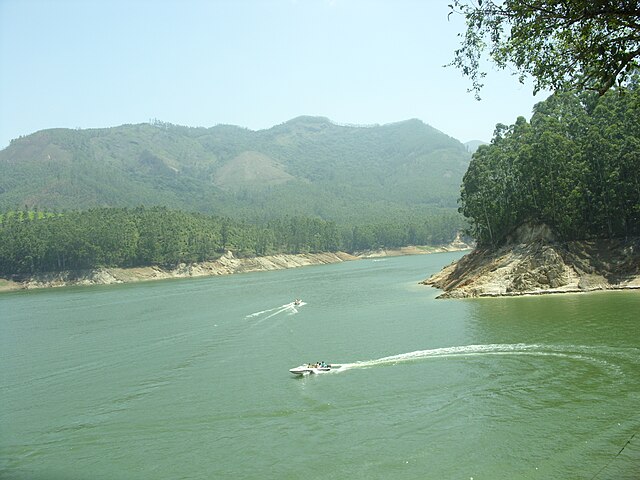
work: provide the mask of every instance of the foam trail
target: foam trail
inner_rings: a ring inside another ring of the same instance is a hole
[[[336,371],[344,371],[356,368],[366,368],[381,365],[388,365],[430,358],[456,357],[490,355],[518,355],[551,356],[585,360],[601,364],[606,367],[612,367],[608,362],[584,355],[585,352],[580,352],[581,347],[553,346],[547,346],[532,344],[490,344],[486,345],[473,345],[449,347],[416,351],[364,361],[352,363],[345,363]]]
[[[303,306],[307,304],[304,302],[300,302],[297,306],[294,301],[290,303],[286,304],[266,310],[248,315],[244,318],[258,317],[265,314],[270,313],[265,317],[261,318],[258,323],[280,314],[286,312],[291,315],[298,313],[297,307]]]
[[[289,315],[297,314],[299,310],[295,307],[300,307],[306,305],[306,303],[305,302],[301,302],[296,305],[294,301],[291,303],[286,305],[288,312]]]
[[[250,318],[259,316],[273,311],[282,307],[276,307],[270,309],[257,312],[248,315],[244,318]]]
[[[268,319],[274,316],[284,312],[288,310],[293,307],[286,305],[277,310],[263,319],[264,320]]]

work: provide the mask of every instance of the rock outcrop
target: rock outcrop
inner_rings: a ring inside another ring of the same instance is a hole
[[[523,229],[515,234],[511,243],[497,249],[476,249],[421,283],[431,285],[444,291],[440,298],[455,298],[575,292],[610,289],[640,288],[640,238],[628,239],[563,242],[554,241],[550,231],[542,227]]]

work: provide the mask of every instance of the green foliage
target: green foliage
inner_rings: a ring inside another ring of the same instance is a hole
[[[0,153],[0,208],[8,211],[21,208],[64,212],[53,216],[32,216],[20,211],[0,217],[0,273],[9,274],[115,266],[170,265],[215,259],[228,249],[241,256],[330,251],[355,251],[382,247],[391,248],[412,244],[438,244],[450,242],[466,224],[456,210],[459,185],[471,157],[462,144],[417,120],[381,126],[358,127],[336,125],[324,118],[301,117],[272,128],[256,132],[224,124],[211,128],[188,128],[161,122],[91,130],[44,130],[15,141]]]
[[[472,80],[476,96],[483,86],[481,82],[485,74],[481,69],[481,60],[486,50],[493,63],[502,68],[512,65],[522,78],[530,74],[535,80],[535,92],[548,88],[556,90],[595,90],[601,95],[616,84],[623,85],[630,80],[634,70],[639,67],[640,45],[640,7],[637,1],[595,0],[529,0],[479,1],[453,0],[451,14],[461,13],[466,19],[467,29],[462,37],[461,47],[456,51],[453,64]]]
[[[15,216],[20,221],[37,219],[41,219],[46,217],[50,217],[56,215],[55,213],[29,210],[24,211],[18,210],[20,211],[9,211],[5,213],[0,213],[0,226],[4,221],[8,221],[10,218]]]
[[[158,122],[105,129],[79,130],[56,129],[41,131],[14,141],[0,153],[0,209],[31,208],[67,210],[109,206],[134,208],[138,205],[154,205],[262,222],[285,216],[317,217],[342,224],[358,222],[376,222],[396,216],[434,215],[444,208],[455,209],[461,179],[471,157],[461,143],[417,120],[381,126],[359,127],[336,125],[324,118],[300,117],[267,130],[255,131],[224,125],[208,128],[189,128]]]
[[[499,245],[517,227],[527,222],[548,224],[561,239],[610,238],[640,234],[640,89],[634,83],[624,92],[612,90],[600,98],[591,94],[557,93],[537,106],[529,124],[522,116],[511,126],[497,125],[492,143],[477,150],[463,179],[460,211],[471,223],[470,234],[475,237],[480,245]]]
[[[279,253],[312,253],[343,250],[352,251],[383,247],[391,248],[411,244],[434,244],[451,242],[462,227],[462,217],[450,213],[427,218],[413,224],[406,221],[353,227],[343,226],[316,218],[295,216],[273,219],[263,224],[234,221],[229,218],[172,210],[162,207],[137,207],[133,209],[123,208],[103,208],[68,212],[57,215],[31,215],[27,212],[13,212],[2,215],[0,222],[0,274],[5,275],[105,267],[128,267],[154,265],[170,266],[179,264],[215,260],[228,249],[240,256],[265,255]]]

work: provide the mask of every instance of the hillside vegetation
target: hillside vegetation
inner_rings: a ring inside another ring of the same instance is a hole
[[[0,274],[7,276],[106,267],[166,266],[215,260],[230,250],[240,257],[342,251],[352,252],[381,248],[450,243],[465,224],[456,207],[459,185],[470,156],[463,144],[416,120],[375,127],[351,127],[335,125],[325,118],[301,117],[270,129],[256,132],[237,127],[189,128],[159,122],[92,130],[49,129],[16,140],[0,154],[0,213],[0,253]]]
[[[385,247],[394,248],[412,244],[441,244],[451,242],[458,227],[454,221],[447,222],[427,219],[418,225],[404,223],[400,221],[351,227],[308,217],[286,217],[258,224],[237,221],[229,218],[172,210],[162,207],[137,207],[133,209],[121,208],[103,208],[44,215],[22,212],[12,212],[0,216],[0,276],[109,267],[171,266],[216,260],[230,250],[240,257],[262,256],[281,253],[294,254],[365,250]]]
[[[188,128],[161,122],[88,130],[51,129],[38,132],[15,140],[0,153],[0,210],[28,209],[60,210],[102,207],[168,206],[172,208],[260,221],[291,215],[310,216],[341,223],[369,223],[397,217],[422,219],[426,216],[452,212],[456,209],[460,182],[471,156],[461,143],[417,120],[372,127],[340,126],[320,117],[300,117],[266,130],[254,131],[227,125],[205,128]]]
[[[559,241],[640,236],[640,86],[635,82],[625,91],[612,90],[600,97],[592,93],[557,93],[537,105],[529,123],[522,116],[512,126],[498,125],[492,143],[478,148],[464,177],[461,195],[461,211],[471,222],[471,234],[481,246],[496,247],[508,242],[514,231],[524,224],[547,225]]]
[[[443,297],[492,296],[586,291],[604,289],[640,288],[640,89],[638,83],[632,83],[626,91],[612,89],[602,96],[589,93],[556,93],[537,106],[530,122],[521,117],[512,126],[498,125],[492,143],[478,148],[464,177],[460,210],[471,223],[470,233],[477,239],[477,249],[424,282],[445,290]]]

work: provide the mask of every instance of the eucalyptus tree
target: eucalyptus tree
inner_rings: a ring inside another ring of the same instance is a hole
[[[470,234],[476,238],[479,245],[497,245],[503,242],[514,229],[526,222],[547,224],[559,238],[567,240],[622,237],[640,234],[640,89],[633,82],[625,92],[611,91],[600,97],[593,93],[569,93],[557,92],[536,106],[529,124],[522,116],[512,126],[498,125],[491,144],[480,147],[474,155],[463,180],[460,211],[471,223]]]
[[[637,88],[622,96],[604,95],[592,111],[590,127],[585,137],[584,154],[588,166],[586,184],[591,209],[589,217],[592,230],[597,231],[600,236],[624,236],[640,234],[640,89]]]
[[[536,182],[535,191],[536,200],[530,205],[530,218],[553,226],[556,233],[562,238],[574,238],[583,235],[583,222],[581,214],[585,207],[584,198],[584,184],[585,166],[582,147],[588,127],[588,116],[582,96],[566,93],[556,93],[543,102],[536,105],[531,121],[531,135],[527,142],[528,156],[521,159],[520,168],[524,176]]]

